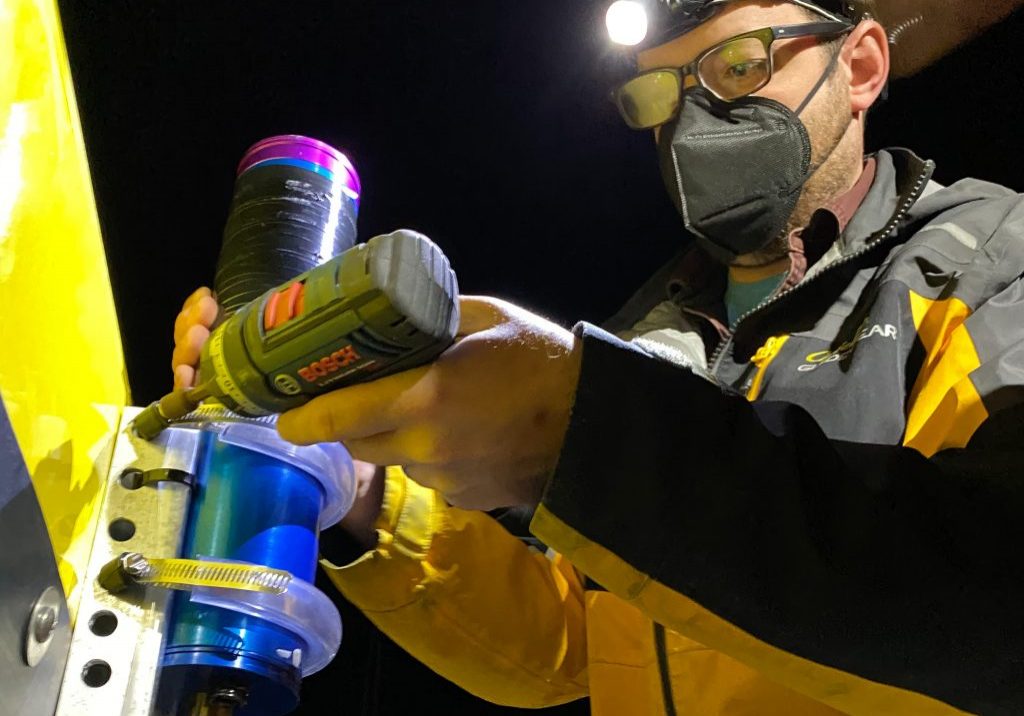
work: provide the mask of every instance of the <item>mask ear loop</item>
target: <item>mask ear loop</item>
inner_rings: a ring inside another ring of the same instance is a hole
[[[840,58],[840,52],[834,52],[831,60],[825,70],[809,93],[796,110],[795,113],[798,117],[810,102],[814,98],[821,88],[831,75],[835,69]]]
[[[837,67],[841,52],[835,52],[831,60],[823,73],[808,95],[803,101],[794,114],[798,117],[818,92]],[[818,171],[831,156],[838,145],[838,141],[828,151],[822,159],[818,162],[816,166],[810,167],[805,181],[816,174]]]

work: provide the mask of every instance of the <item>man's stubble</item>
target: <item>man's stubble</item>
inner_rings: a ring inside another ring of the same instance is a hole
[[[738,266],[760,266],[777,262],[789,253],[789,234],[793,231],[805,227],[816,210],[827,205],[850,189],[858,178],[863,159],[863,143],[860,127],[853,127],[853,119],[850,113],[849,90],[840,73],[835,71],[801,115],[811,140],[811,154],[810,177],[805,184],[783,235],[776,237],[770,245],[762,250],[738,257],[733,263]]]

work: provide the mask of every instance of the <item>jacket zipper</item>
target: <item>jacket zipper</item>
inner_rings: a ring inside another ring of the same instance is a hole
[[[769,297],[753,308],[740,316],[730,327],[728,337],[720,340],[708,363],[709,372],[712,377],[716,377],[724,355],[731,346],[737,329],[743,321],[758,313],[801,288],[814,282],[823,276],[871,251],[895,229],[897,225],[918,200],[931,173],[932,163],[928,161],[917,178],[911,191],[901,203],[897,211],[882,229],[874,234],[860,250],[842,257],[811,277],[791,288]]]
[[[654,636],[660,679],[663,700],[666,716],[677,716],[670,675],[666,643],[666,629],[660,624],[654,623]]]
[[[720,340],[708,363],[709,371],[713,377],[717,374],[723,355],[732,344],[737,329],[742,322],[803,286],[811,283],[827,273],[860,257],[872,250],[893,231],[909,210],[919,199],[927,180],[931,173],[931,162],[926,162],[911,191],[901,203],[897,211],[882,229],[872,236],[861,250],[840,258],[818,273],[790,289],[763,300],[760,304],[739,317],[730,328],[728,336]],[[670,674],[666,644],[666,629],[660,624],[654,623],[654,638],[664,707],[666,716],[677,716]]]

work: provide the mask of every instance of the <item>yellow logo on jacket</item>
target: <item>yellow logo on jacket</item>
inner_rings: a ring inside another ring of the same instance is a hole
[[[877,324],[869,326],[865,325],[854,338],[831,351],[822,351],[809,354],[805,359],[805,363],[796,369],[801,372],[811,372],[823,365],[836,362],[844,359],[849,356],[860,342],[874,337],[887,338],[895,342],[899,336],[896,326],[889,324]]]

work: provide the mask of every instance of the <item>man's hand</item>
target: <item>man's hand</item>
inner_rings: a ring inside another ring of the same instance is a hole
[[[547,479],[556,464],[568,423],[579,372],[579,355],[571,332],[511,304],[494,299],[462,297],[460,339],[433,364],[326,394],[281,416],[277,426],[282,437],[299,445],[340,439],[355,457],[376,464],[401,465],[411,478],[442,493],[451,504],[472,510],[538,503]]]
[[[175,389],[193,387],[201,350],[210,335],[211,329],[218,315],[218,304],[211,290],[206,287],[201,287],[192,293],[186,300],[175,321],[174,328],[174,347],[171,364]]]
[[[174,323],[174,350],[172,356],[172,367],[175,388],[190,387],[194,384],[201,350],[219,313],[219,308],[214,295],[208,287],[201,287],[188,297]],[[373,526],[381,509],[384,481],[384,470],[375,466],[356,460],[354,466],[356,486],[356,497],[353,506],[338,525],[369,550],[376,545],[377,537]]]

